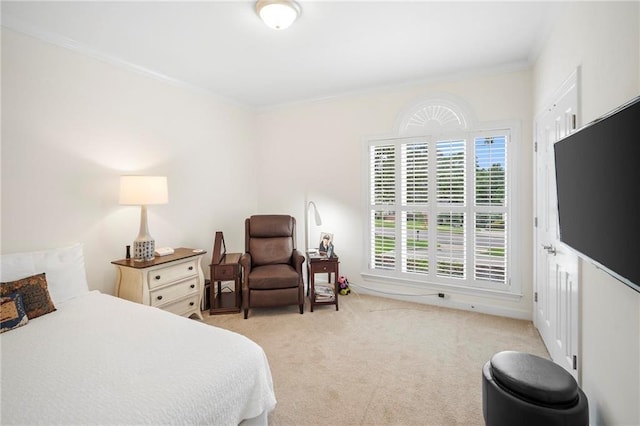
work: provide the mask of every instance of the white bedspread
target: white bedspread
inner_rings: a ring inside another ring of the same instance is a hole
[[[1,353],[1,424],[115,424],[122,425],[145,424],[184,424],[237,425],[244,419],[253,418],[272,410],[276,404],[268,361],[262,348],[244,336],[196,321],[93,291],[60,304],[57,311],[32,320],[27,325],[0,335]]]

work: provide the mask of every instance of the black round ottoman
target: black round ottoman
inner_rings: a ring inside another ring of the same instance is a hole
[[[539,425],[552,426],[556,425],[569,426],[589,426],[588,402],[586,396],[579,387],[573,376],[558,365],[547,359],[531,354],[512,351],[505,351],[494,354],[483,368],[483,415],[487,426]]]

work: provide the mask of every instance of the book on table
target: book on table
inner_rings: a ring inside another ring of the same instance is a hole
[[[319,302],[330,301],[334,301],[335,297],[333,286],[329,284],[328,285],[320,284],[314,284],[315,301]]]

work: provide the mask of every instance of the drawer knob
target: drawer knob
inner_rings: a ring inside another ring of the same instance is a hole
[[[193,306],[194,304],[194,302],[190,302],[190,306]]]
[[[157,300],[162,300],[163,296],[162,295],[158,295],[157,298]]]
[[[160,275],[156,275],[155,278],[156,280],[160,280],[161,276]]]
[[[195,284],[191,284],[190,287],[191,288],[195,288]]]
[[[191,270],[189,271],[193,270],[193,266],[189,266],[188,269],[189,270]]]

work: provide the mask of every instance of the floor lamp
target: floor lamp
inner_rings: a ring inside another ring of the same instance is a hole
[[[316,205],[313,201],[309,201],[306,206],[305,213],[305,248],[307,252],[311,252],[315,251],[309,247],[309,240],[310,226],[308,218],[309,214],[311,208],[313,208],[314,214],[314,218],[316,226],[322,225],[322,221],[318,210]]]

